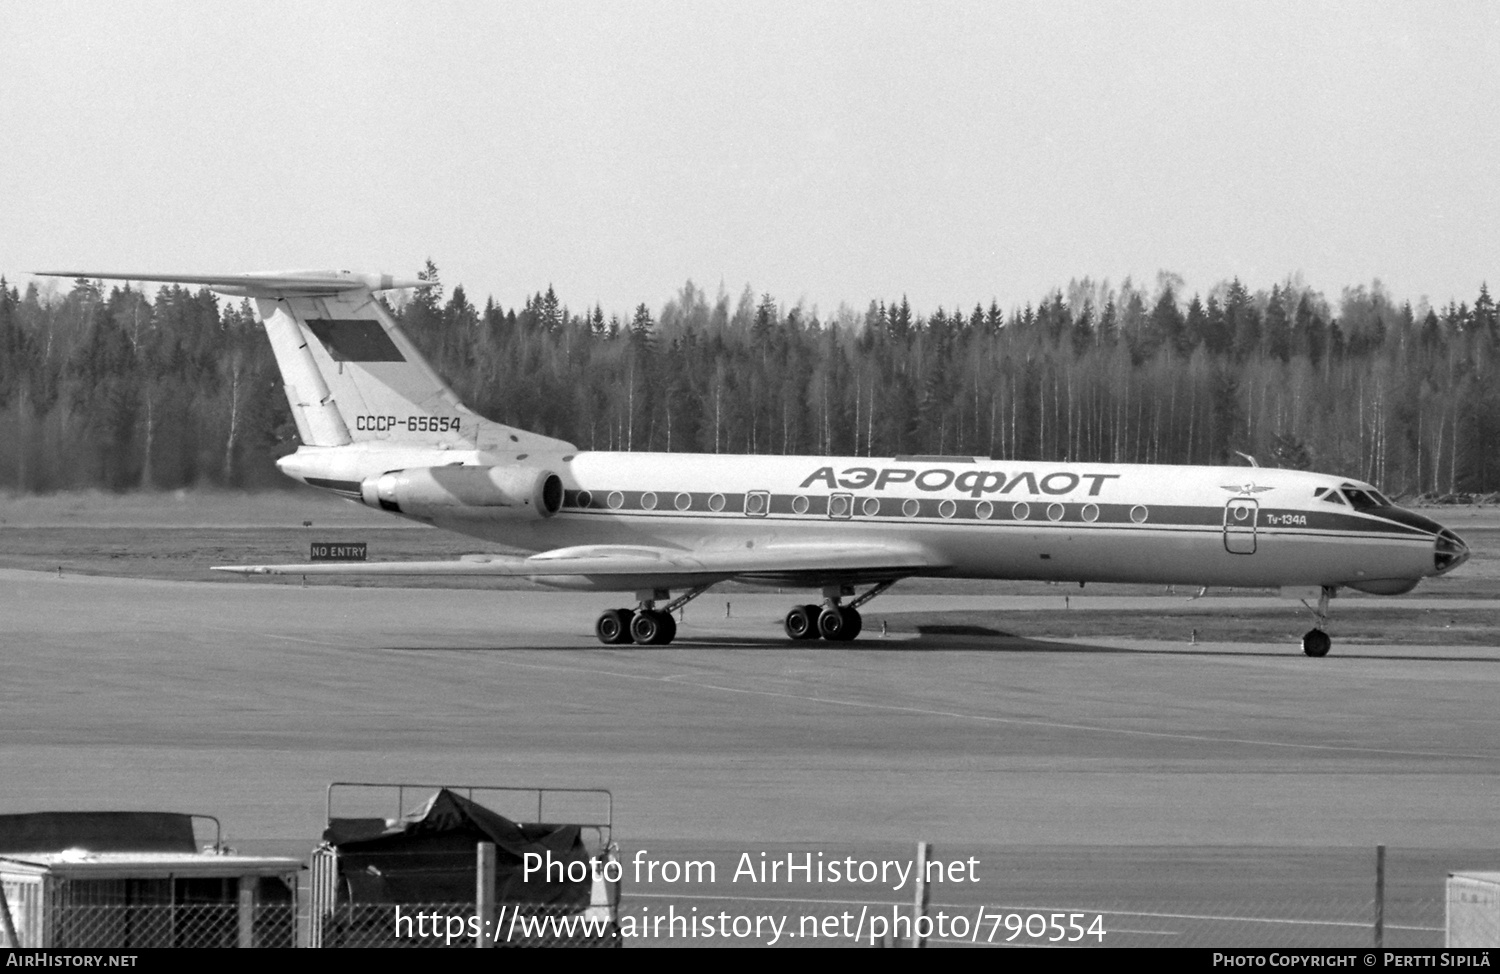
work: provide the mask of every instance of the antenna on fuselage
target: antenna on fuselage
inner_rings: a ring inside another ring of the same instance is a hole
[[[1248,461],[1251,466],[1258,468],[1259,464],[1254,456],[1236,450],[1235,453]]]

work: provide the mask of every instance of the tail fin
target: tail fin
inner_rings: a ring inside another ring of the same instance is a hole
[[[431,282],[398,280],[386,275],[339,272],[301,272],[220,276],[182,275],[138,275],[56,272],[57,276],[197,283],[227,294],[252,297],[270,340],[302,443],[311,446],[337,446],[360,443],[517,451],[572,451],[572,444],[487,421],[464,406],[396,325],[373,291],[428,286]]]
[[[256,304],[285,383],[286,392],[304,444],[318,446],[338,446],[356,442],[383,441],[398,445],[473,445],[478,433],[478,417],[468,410],[422,358],[368,289],[358,288],[326,296],[256,297]]]

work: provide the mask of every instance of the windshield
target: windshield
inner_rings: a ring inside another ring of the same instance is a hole
[[[1343,492],[1344,496],[1355,509],[1360,511],[1369,510],[1390,505],[1381,503],[1371,492],[1352,488],[1345,488]]]

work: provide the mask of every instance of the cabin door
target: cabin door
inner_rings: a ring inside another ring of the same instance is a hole
[[[1256,526],[1258,518],[1258,502],[1252,499],[1236,498],[1227,503],[1224,515],[1224,544],[1227,552],[1241,554],[1253,554],[1256,550]]]

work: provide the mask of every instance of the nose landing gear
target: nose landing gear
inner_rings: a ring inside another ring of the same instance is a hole
[[[1334,586],[1323,586],[1316,610],[1304,600],[1301,601],[1316,617],[1319,626],[1308,631],[1302,638],[1302,649],[1307,656],[1317,658],[1325,657],[1331,649],[1331,639],[1323,627],[1328,625],[1329,613],[1329,600],[1337,592]]]
[[[1321,629],[1315,628],[1305,633],[1302,639],[1302,645],[1303,651],[1307,656],[1316,658],[1326,656],[1331,647],[1331,639],[1327,633]]]

